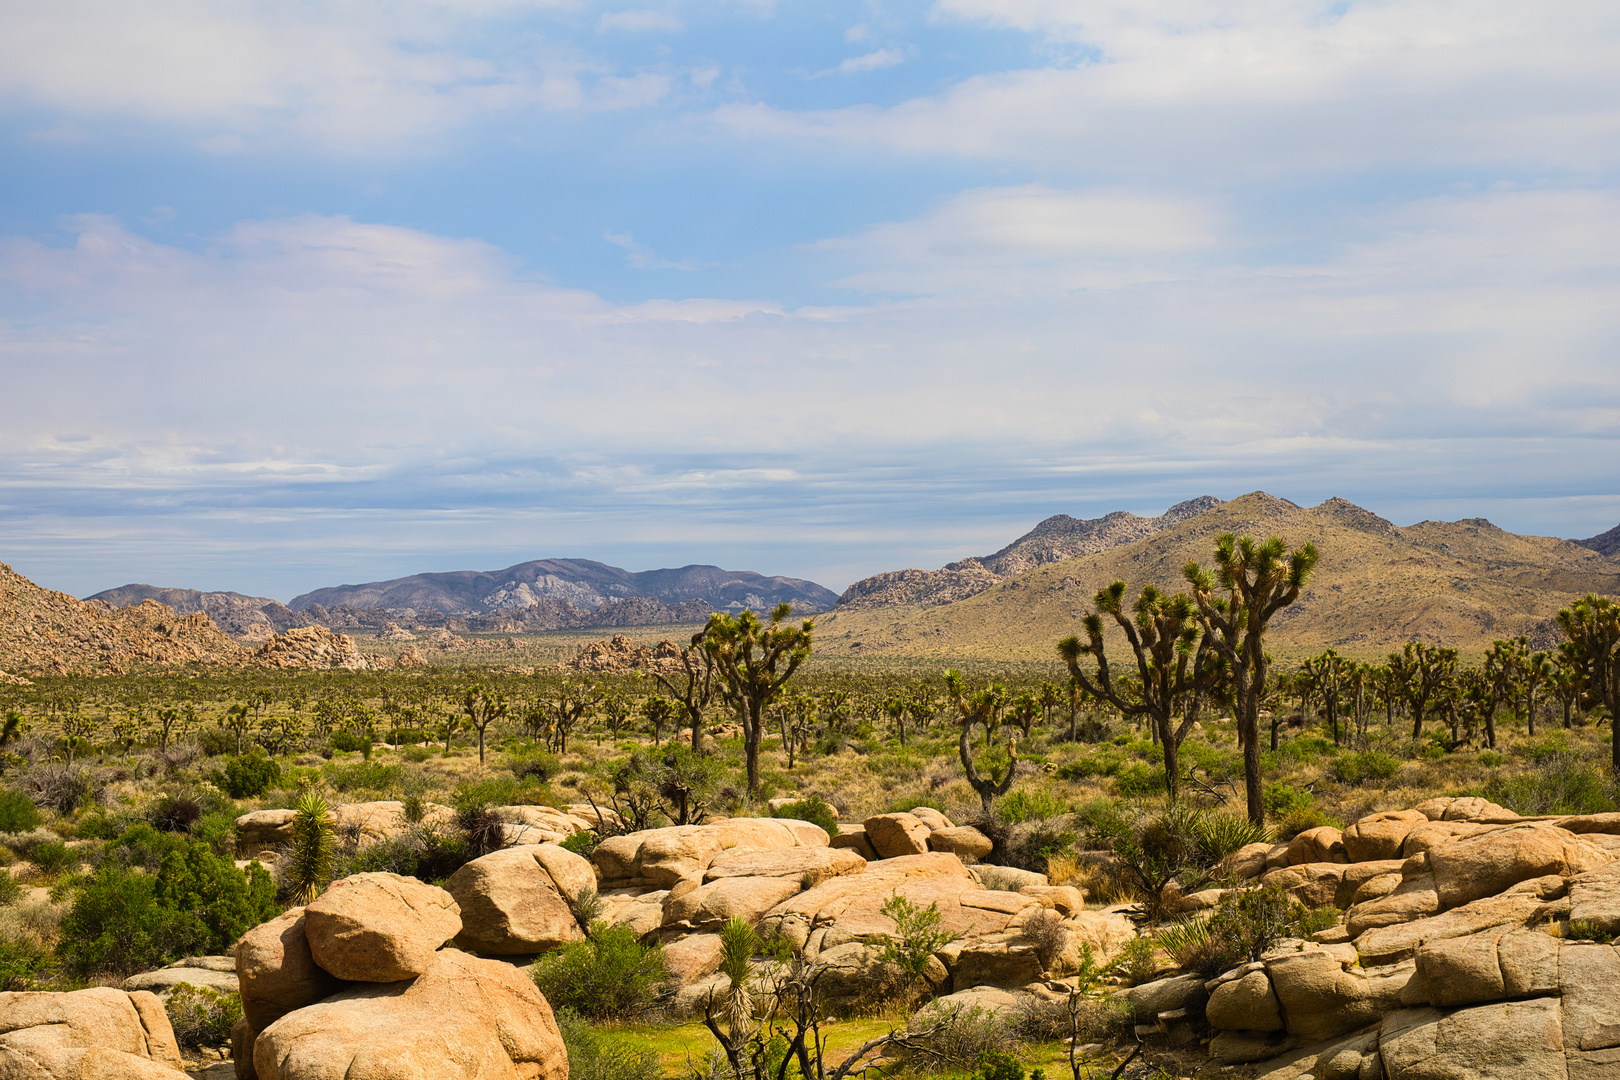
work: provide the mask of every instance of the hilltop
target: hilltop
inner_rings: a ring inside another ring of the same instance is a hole
[[[1616,527],[1588,539],[1573,541],[1581,546],[1612,557],[1620,554],[1620,524]]]
[[[612,614],[614,605],[632,601],[630,611],[642,613],[642,619],[624,625],[646,625],[661,608],[678,609],[659,621],[676,622],[705,618],[711,611],[768,610],[785,601],[804,613],[824,610],[837,602],[836,594],[813,582],[704,565],[633,572],[594,561],[577,559],[543,559],[518,564],[502,570],[418,574],[384,581],[319,589],[294,598],[288,606],[295,611],[342,606],[357,609],[381,609],[394,612],[434,610],[448,615],[470,616],[500,614],[522,619],[532,609],[544,610],[549,605],[569,605],[578,612]],[[593,625],[616,625],[605,620]]]
[[[86,601],[98,601],[119,609],[151,601],[166,605],[179,614],[204,613],[223,631],[239,641],[253,642],[266,641],[274,635],[292,628],[308,625],[312,620],[294,612],[273,599],[249,596],[234,592],[206,592],[192,589],[160,587],[143,584],[130,584],[87,596]]]
[[[44,589],[0,562],[0,670],[14,674],[116,674],[149,665],[171,666],[192,663],[240,663],[247,650],[223,633],[205,613],[178,614],[171,608],[152,600],[117,609],[97,601],[81,601],[65,593]]]
[[[1097,519],[1078,519],[1061,514],[1044,519],[1029,532],[993,554],[952,562],[936,572],[912,569],[882,573],[854,583],[838,598],[837,610],[854,610],[901,605],[935,605],[960,601],[983,592],[1006,579],[1050,563],[1110,550],[1157,534],[1164,529],[1222,505],[1222,500],[1209,495],[1177,504],[1158,517],[1145,517],[1119,510]]]
[[[1585,592],[1620,593],[1620,562],[1569,540],[1511,534],[1482,519],[1419,523],[1402,528],[1340,498],[1309,509],[1257,492],[1186,517],[1144,538],[1107,550],[1049,563],[998,582],[972,596],[951,603],[838,608],[817,620],[817,647],[822,655],[1045,660],[1059,638],[1076,632],[1096,590],[1120,578],[1134,589],[1149,582],[1174,590],[1183,589],[1182,566],[1189,561],[1209,562],[1216,537],[1226,532],[1264,537],[1275,534],[1295,545],[1314,540],[1322,552],[1321,562],[1300,603],[1276,617],[1270,646],[1284,653],[1333,647],[1355,653],[1384,652],[1414,638],[1468,650],[1487,648],[1493,639],[1525,634],[1541,649],[1559,638],[1551,617]]]

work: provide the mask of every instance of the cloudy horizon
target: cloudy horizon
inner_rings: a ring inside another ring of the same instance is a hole
[[[288,598],[319,586],[554,557],[586,557],[636,570],[698,562],[814,580],[836,591],[868,574],[992,552],[1050,514],[1157,513],[1186,498],[1263,490],[1306,506],[1339,495],[1399,523],[1481,516],[1515,532],[1583,538],[1619,523],[1620,139],[1620,12],[1600,4],[1194,2],[676,0],[633,7],[576,0],[464,0],[377,6],[65,2],[0,8],[0,134],[7,156],[0,226],[0,559],[44,585],[81,595],[133,581]]]

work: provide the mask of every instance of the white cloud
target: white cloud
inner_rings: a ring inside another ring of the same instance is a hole
[[[0,4],[0,100],[81,117],[130,116],[196,126],[205,149],[236,153],[285,132],[341,150],[368,148],[456,126],[478,116],[521,109],[632,108],[660,99],[668,81],[642,73],[625,73],[529,35],[527,40],[491,22],[504,47],[498,50],[478,41],[487,20],[569,5],[541,0],[354,6],[324,0],[302,5],[219,5],[197,0],[150,0],[137,5],[101,0],[63,0],[49,4]]]
[[[1220,5],[1182,0],[1143,4],[941,0],[935,19],[1005,26],[1045,34],[1065,59],[1025,70],[978,73],[938,93],[894,105],[797,112],[757,104],[724,106],[717,117],[733,130],[800,140],[826,138],[909,152],[1050,163],[1115,175],[1195,169],[1199,175],[1248,176],[1280,170],[1423,166],[1461,161],[1583,170],[1614,167],[1620,140],[1620,82],[1611,73],[1620,41],[1620,8],[1593,0],[1541,7],[1502,0],[1410,0],[1333,6],[1268,0]]]
[[[626,250],[628,264],[635,269],[650,270],[671,269],[689,271],[699,269],[699,264],[690,260],[670,260],[660,257],[650,248],[636,242],[632,234],[626,233],[620,234],[609,231],[602,235],[607,242]]]
[[[897,66],[905,62],[906,54],[900,49],[891,47],[873,51],[860,56],[846,59],[839,64],[838,71],[844,74],[863,73]]]
[[[913,298],[810,310],[720,297],[619,304],[534,277],[492,244],[318,215],[243,223],[192,251],[152,242],[104,218],[78,218],[66,246],[15,238],[0,245],[0,503],[0,544],[22,534],[43,554],[41,515],[78,514],[63,534],[86,538],[105,520],[109,545],[209,526],[249,544],[308,545],[341,532],[353,550],[445,546],[448,537],[512,536],[517,558],[545,554],[511,522],[575,520],[560,536],[645,537],[649,550],[678,531],[736,521],[752,537],[771,516],[853,539],[823,558],[848,566],[864,524],[915,518],[908,544],[938,525],[941,502],[991,508],[1023,491],[1047,514],[1078,486],[1130,506],[1151,490],[1176,497],[1270,486],[1287,495],[1384,490],[1414,498],[1413,460],[1432,490],[1554,494],[1609,491],[1619,422],[1620,195],[1606,191],[1499,191],[1398,205],[1360,223],[1360,239],[1309,261],[1245,263],[1220,211],[1182,199],[1028,186],[965,192],[913,220],[882,225],[794,256],[835,262],[847,278],[910,285]]]
[[[683,22],[673,11],[641,9],[605,13],[599,18],[595,28],[600,33],[618,31],[637,33],[657,32],[662,33],[675,33],[685,28]]]

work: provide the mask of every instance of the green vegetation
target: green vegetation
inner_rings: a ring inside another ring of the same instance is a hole
[[[564,947],[537,960],[533,970],[535,983],[553,1005],[593,1020],[620,1020],[634,1018],[654,1005],[662,991],[667,975],[661,947],[640,945],[635,932],[626,926],[606,926],[598,922],[592,925],[587,940]]]

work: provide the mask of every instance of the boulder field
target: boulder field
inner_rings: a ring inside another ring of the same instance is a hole
[[[415,1075],[567,1080],[567,1060],[550,1008],[518,963],[585,937],[580,918],[599,896],[599,917],[663,945],[675,985],[674,1008],[694,1010],[721,984],[719,929],[734,916],[788,942],[824,969],[818,988],[831,999],[859,1000],[875,990],[882,942],[896,927],[881,908],[894,896],[940,911],[940,927],[957,937],[937,951],[925,974],[942,1001],[1003,1011],[1064,998],[1085,946],[1104,962],[1138,933],[1124,906],[1089,910],[1080,891],[1028,872],[974,864],[989,840],[925,807],[826,832],[810,822],[744,817],[607,837],[587,859],[554,842],[518,843],[466,864],[440,888],[391,874],[363,874],[337,881],[313,902],[246,933],[233,960],[245,1012],[233,1035],[238,1080],[317,1080]],[[1435,799],[1415,807],[1240,850],[1227,863],[1230,887],[1280,886],[1308,905],[1341,908],[1339,924],[1210,979],[1184,973],[1118,992],[1130,1003],[1143,1042],[1208,1049],[1203,1074],[1282,1080],[1474,1080],[1478,1078],[1620,1078],[1620,954],[1608,941],[1620,933],[1620,814],[1525,819],[1481,799]],[[228,979],[219,958],[192,958],[114,990],[0,995],[0,1077],[175,1077],[179,1057],[158,997],[189,971]],[[335,809],[334,816],[362,835],[385,835],[402,822],[393,803]],[[597,822],[577,809],[524,808],[551,833]],[[266,810],[243,821],[248,847],[271,840]],[[1213,908],[1225,890],[1213,889],[1179,898],[1188,914]],[[515,817],[512,839],[529,839],[535,826]]]

